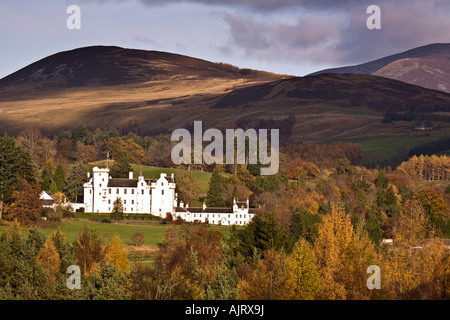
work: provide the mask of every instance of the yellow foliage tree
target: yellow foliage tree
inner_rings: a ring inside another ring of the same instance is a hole
[[[341,206],[333,205],[331,214],[324,216],[318,228],[318,237],[314,244],[314,253],[317,259],[323,283],[322,299],[368,299],[371,295],[371,291],[367,289],[366,284],[367,277],[366,270],[370,265],[376,264],[377,256],[374,245],[361,225],[354,231],[350,217]]]
[[[117,268],[118,272],[123,273],[130,271],[130,265],[127,252],[123,249],[123,243],[119,236],[115,236],[106,248],[105,255],[104,259],[106,263],[109,263]]]
[[[296,244],[291,255],[288,257],[287,266],[291,282],[288,288],[291,288],[288,298],[292,300],[312,300],[318,298],[321,290],[321,281],[319,272],[312,249],[308,242],[302,238]]]
[[[290,294],[292,291],[292,281],[288,269],[286,257],[281,253],[273,249],[269,249],[265,254],[264,259],[260,261],[248,280],[241,280],[238,285],[239,295],[239,299],[250,300],[283,300],[288,299]]]
[[[61,263],[61,259],[59,254],[51,238],[52,237],[48,237],[44,245],[40,250],[36,260],[50,275],[49,280],[55,280],[60,270]]]

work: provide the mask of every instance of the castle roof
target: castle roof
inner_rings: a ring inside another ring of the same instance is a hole
[[[120,187],[124,187],[128,188],[137,187],[138,181],[138,179],[117,178],[116,178],[112,178],[108,180],[108,187],[116,188]]]

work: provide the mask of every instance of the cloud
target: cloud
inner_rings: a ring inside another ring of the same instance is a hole
[[[332,6],[332,1],[323,0],[321,1],[300,1],[301,5],[324,9],[320,11],[308,10],[297,13],[298,17],[293,22],[275,21],[256,15],[225,15],[224,19],[229,25],[231,46],[241,47],[246,57],[252,57],[266,61],[281,60],[288,62],[304,62],[340,65],[352,64],[365,62],[410,49],[415,47],[438,42],[448,42],[448,35],[446,30],[450,30],[449,3],[437,0],[425,2],[412,0],[380,1],[382,30],[369,30],[366,26],[366,22],[370,15],[366,13],[367,6],[361,5],[361,1],[357,1],[359,5],[355,5],[355,1],[349,0],[343,2],[347,5],[353,5],[346,10],[340,9],[334,12],[328,5]]]

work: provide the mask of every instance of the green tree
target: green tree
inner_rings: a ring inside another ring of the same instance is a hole
[[[33,163],[30,154],[20,147],[16,147],[14,139],[13,139],[7,135],[0,135],[0,217],[2,212],[3,203],[9,204],[11,202],[11,198],[14,191],[20,189],[24,180],[32,184],[36,179],[33,167]]]
[[[110,173],[113,178],[127,178],[129,174],[132,170],[132,168],[129,162],[129,160],[126,152],[122,151],[118,151],[115,157],[114,158],[114,164],[112,168]]]
[[[65,189],[65,193],[69,199],[69,200],[73,202],[77,202],[83,198],[84,193],[84,189],[83,185],[86,181],[87,174],[87,170],[86,166],[82,163],[78,162],[73,167],[68,177],[68,181]]]
[[[289,294],[289,299],[298,300],[313,300],[319,297],[321,290],[321,280],[319,272],[312,249],[309,244],[305,239],[301,238],[299,242],[297,242],[292,253],[288,258],[288,262],[287,263],[290,274],[292,284],[291,285],[292,290]]]
[[[56,167],[53,179],[59,192],[63,192],[66,185],[65,171],[64,170],[61,164],[60,164]]]
[[[113,208],[111,213],[110,218],[114,220],[122,220],[124,219],[123,212],[123,208],[122,199],[119,197],[117,197],[115,201],[113,203]]]
[[[217,169],[215,169],[212,174],[209,184],[209,189],[207,193],[207,205],[210,207],[222,207],[225,205],[222,194],[223,190],[222,178],[220,174]]]

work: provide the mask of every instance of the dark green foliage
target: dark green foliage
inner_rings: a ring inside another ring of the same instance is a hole
[[[10,203],[13,191],[21,187],[23,178],[30,183],[34,182],[36,178],[33,167],[33,163],[30,154],[20,147],[15,147],[15,140],[6,135],[0,135],[0,200],[6,203]]]
[[[127,178],[129,174],[132,170],[132,168],[129,162],[129,160],[126,152],[122,151],[118,151],[114,159],[115,161],[113,166],[111,169],[110,175],[114,178]]]
[[[289,236],[285,229],[279,227],[273,214],[269,214],[266,218],[259,215],[256,215],[243,231],[241,237],[241,251],[244,256],[248,258],[254,254],[254,247],[259,254],[271,248],[280,249],[289,249]]]
[[[220,174],[217,169],[215,169],[212,174],[209,184],[209,189],[207,193],[206,201],[208,206],[211,207],[221,207],[225,206],[222,193],[223,191],[223,187],[222,178]]]
[[[81,163],[76,163],[70,172],[65,190],[65,193],[69,200],[73,202],[77,202],[83,198],[84,190],[83,184],[86,182],[87,173],[87,169],[85,165]]]
[[[292,222],[290,226],[290,241],[291,247],[303,236],[308,242],[312,243],[317,235],[317,223],[320,223],[321,220],[319,214],[313,214],[295,213],[292,218]]]
[[[64,189],[66,185],[65,172],[61,164],[60,164],[56,167],[53,179],[56,185],[56,187],[59,192],[63,192]]]
[[[113,203],[113,209],[111,213],[110,218],[113,220],[122,220],[124,219],[123,210],[123,206],[121,198],[118,197]]]

